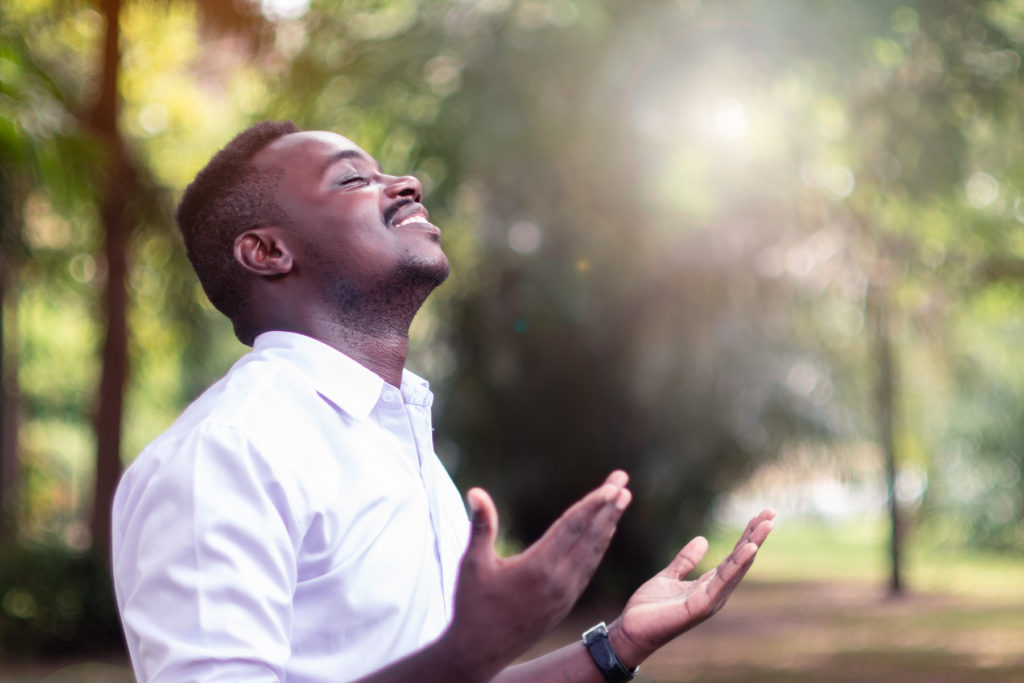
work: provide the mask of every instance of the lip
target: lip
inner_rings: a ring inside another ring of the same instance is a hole
[[[429,222],[429,213],[423,205],[416,203],[412,203],[407,206],[403,207],[397,211],[391,222],[392,227],[403,229],[413,229],[426,231],[440,236],[440,229]],[[401,225],[402,222],[412,219],[413,220],[405,225]]]

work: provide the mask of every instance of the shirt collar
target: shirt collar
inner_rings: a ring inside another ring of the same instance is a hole
[[[254,354],[284,359],[303,373],[322,396],[352,416],[360,419],[367,417],[388,385],[381,377],[338,350],[314,338],[294,332],[278,331],[268,331],[257,336],[253,345]],[[406,403],[431,407],[433,397],[427,381],[407,369],[403,369],[401,392]]]

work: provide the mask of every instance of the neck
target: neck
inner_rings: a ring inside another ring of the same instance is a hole
[[[259,278],[255,280],[249,298],[255,304],[247,308],[250,315],[245,317],[253,331],[280,330],[297,332],[317,339],[343,352],[394,386],[400,385],[409,345],[409,328],[414,317],[428,296],[448,276],[447,261],[428,267],[406,264],[376,278],[347,278],[343,272],[318,277],[316,268],[312,269],[313,277],[299,277]]]
[[[289,296],[282,299],[269,289],[262,292],[264,305],[258,309],[259,317],[252,322],[253,336],[263,331],[273,330],[292,331],[317,339],[346,354],[394,386],[400,386],[403,371],[409,348],[409,327],[413,318],[429,292],[425,287],[423,291],[405,291],[403,296],[396,295],[396,290],[374,293],[361,292],[359,296],[336,296],[328,303],[310,296]]]
[[[400,386],[409,346],[408,328],[386,330],[382,329],[368,330],[358,326],[354,326],[327,320],[319,320],[307,331],[302,332],[323,342],[344,353],[394,386]]]

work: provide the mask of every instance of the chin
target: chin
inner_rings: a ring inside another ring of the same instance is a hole
[[[438,264],[424,274],[432,283],[434,287],[440,286],[447,278],[450,273],[450,266],[446,259],[442,264]]]
[[[450,272],[450,265],[447,257],[442,254],[439,258],[429,259],[416,259],[406,263],[402,269],[406,278],[411,281],[420,280],[425,284],[431,284],[435,287],[443,283],[447,278]]]
[[[390,297],[401,298],[410,297],[421,301],[446,280],[449,273],[449,265],[446,259],[439,260],[418,260],[404,263],[394,270],[386,282],[381,283],[388,292]]]

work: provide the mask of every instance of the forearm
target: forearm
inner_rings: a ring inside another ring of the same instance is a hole
[[[364,678],[359,679],[358,683],[448,683],[452,681],[471,683],[490,681],[497,683],[604,683],[604,678],[581,640],[531,660],[502,669],[507,664],[492,656],[482,655],[479,648],[468,649],[460,645],[458,640],[450,631],[434,643]],[[617,632],[617,620],[609,626],[612,645],[628,668],[635,668],[645,657],[628,646]]]
[[[491,680],[512,658],[502,659],[495,653],[488,653],[479,648],[468,647],[464,639],[460,639],[450,628],[446,633],[429,645],[371,674],[359,679],[356,683],[408,683],[412,681],[419,683],[450,683],[454,681],[469,683],[484,683]]]
[[[588,650],[581,640],[532,660],[509,667],[492,680],[496,683],[604,683],[604,679]],[[618,632],[619,626],[617,620],[609,626],[609,638],[613,648],[623,663],[629,670],[637,667],[646,656],[637,650],[631,648]]]
[[[604,683],[604,679],[581,641],[571,644],[532,660],[507,668],[492,680],[496,683]]]

